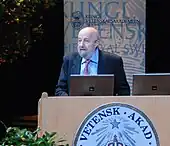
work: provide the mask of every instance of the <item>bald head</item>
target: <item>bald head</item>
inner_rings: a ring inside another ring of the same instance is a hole
[[[97,41],[99,39],[99,35],[98,30],[92,27],[86,27],[84,28],[79,31],[79,35],[83,34],[87,34],[92,35],[96,38]]]
[[[85,58],[86,59],[90,59],[90,58],[98,45],[99,36],[98,32],[95,28],[91,27],[86,27],[82,29],[81,29],[78,35],[78,51],[81,57]]]

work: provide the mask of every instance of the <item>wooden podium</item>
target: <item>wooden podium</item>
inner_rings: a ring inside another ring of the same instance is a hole
[[[66,97],[48,97],[48,95],[43,94],[39,102],[38,125],[41,127],[42,131],[54,132],[58,133],[60,137],[64,137],[70,145],[70,146],[74,145],[75,146],[81,146],[72,142],[76,139],[76,134],[80,132],[80,129],[82,125],[87,119],[90,113],[99,107],[103,105],[115,103],[119,103],[129,105],[132,107],[139,109],[139,114],[144,113],[146,119],[143,119],[143,121],[148,118],[155,129],[158,137],[157,144],[149,143],[150,144],[141,143],[141,146],[166,146],[170,145],[170,113],[169,115],[170,109],[170,96],[131,96],[127,97],[125,96],[117,97],[119,96],[103,97],[74,97],[70,96]],[[143,131],[146,138],[148,138],[149,134],[146,134],[147,130],[146,124],[142,126],[142,120],[139,120],[140,114],[136,120],[137,115],[129,114],[129,120],[133,120],[139,128],[137,132],[139,132],[139,129]],[[125,136],[132,134],[133,133],[127,134],[128,130],[126,130]],[[112,144],[108,144],[105,146],[115,146],[113,143]],[[87,129],[91,131],[95,127],[91,125],[91,130]],[[86,137],[90,132],[86,131]],[[109,109],[105,111],[107,112],[109,116]],[[97,123],[93,117],[93,121]],[[124,115],[125,113],[129,110],[125,110]],[[120,144],[120,146],[126,146],[121,144]],[[136,145],[134,146],[139,146],[140,144]],[[93,144],[88,146],[94,146]],[[104,115],[103,118],[104,120]],[[118,129],[118,124],[117,127]],[[82,145],[83,146],[87,145]]]

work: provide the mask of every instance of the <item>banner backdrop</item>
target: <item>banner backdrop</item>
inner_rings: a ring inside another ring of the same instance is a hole
[[[132,88],[132,75],[138,73],[145,73],[145,6],[146,0],[64,0],[64,20],[65,24],[64,28],[65,50],[65,55],[69,53],[77,50],[77,36],[80,29],[86,26],[92,26],[99,30],[100,37],[101,35],[100,49],[113,53],[120,55],[123,58],[126,75],[131,88]]]

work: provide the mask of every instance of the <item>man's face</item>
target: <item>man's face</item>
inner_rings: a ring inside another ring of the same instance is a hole
[[[87,30],[83,30],[79,32],[78,37],[78,46],[77,50],[78,48],[78,54],[79,52],[80,56],[86,59],[89,59],[92,55],[96,47],[96,43],[97,37],[95,33],[93,32],[91,32]]]

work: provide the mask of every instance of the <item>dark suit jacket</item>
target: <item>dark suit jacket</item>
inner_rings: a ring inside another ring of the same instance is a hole
[[[98,74],[114,74],[115,78],[115,84],[114,95],[130,95],[130,88],[126,78],[125,72],[123,66],[123,62],[121,57],[117,55],[113,54],[112,55],[103,51],[99,50],[99,55],[98,70]],[[81,58],[77,52],[76,52],[64,57],[64,61],[63,62],[59,79],[57,84],[56,87],[55,95],[58,96],[62,96],[69,95],[69,80],[70,74],[80,74],[81,62]]]

